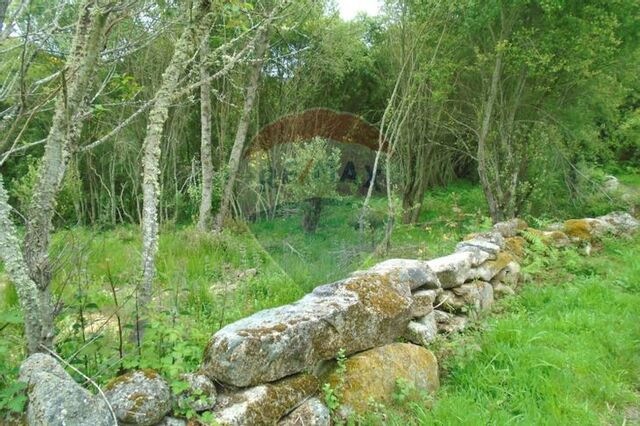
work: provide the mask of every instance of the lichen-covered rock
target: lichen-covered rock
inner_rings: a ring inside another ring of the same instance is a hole
[[[575,219],[564,221],[564,233],[570,237],[577,240],[588,241],[601,237],[607,234],[614,234],[619,235],[630,234],[636,231],[640,226],[640,222],[628,213],[622,212],[613,212],[597,218]]]
[[[178,396],[178,403],[180,407],[185,408],[189,407],[198,412],[206,411],[213,408],[216,402],[217,391],[212,381],[206,375],[195,373],[181,374],[180,379],[188,384],[188,388]]]
[[[341,405],[339,412],[345,417],[353,413],[364,414],[370,409],[368,403],[371,399],[382,404],[392,402],[392,395],[397,389],[397,380],[401,379],[417,390],[433,392],[439,387],[437,361],[433,353],[422,347],[408,343],[394,343],[360,353],[346,360],[346,370],[343,375],[335,372],[329,376],[328,381],[332,388],[336,389],[341,385]]]
[[[280,426],[331,426],[330,410],[319,399],[314,397],[307,400],[285,417],[277,424]]]
[[[433,310],[433,304],[436,299],[439,290],[424,290],[420,289],[412,293],[412,298],[413,302],[411,306],[411,316],[414,318],[422,317],[432,312]]]
[[[462,245],[456,249],[456,253],[459,252],[464,252],[471,255],[471,267],[474,267],[480,265],[486,261],[494,258],[496,256],[476,246],[468,245],[469,246]],[[491,244],[490,242],[486,244]]]
[[[456,251],[469,251],[474,252],[478,251],[487,253],[490,256],[486,256],[480,263],[488,259],[495,259],[501,249],[499,245],[493,243],[482,238],[477,237],[469,240],[462,241],[456,245]]]
[[[491,243],[499,246],[501,250],[504,248],[505,242],[505,237],[498,231],[493,230],[491,231],[468,234],[464,239],[464,241],[467,241],[475,239],[480,239]]]
[[[528,224],[523,220],[518,218],[515,218],[510,220],[496,223],[493,227],[493,230],[499,232],[502,236],[506,238],[513,237],[517,235],[518,231],[523,230],[528,228]]]
[[[95,396],[75,382],[72,378],[55,359],[48,355],[38,353],[32,355],[22,363],[20,370],[19,380],[28,384],[27,424],[34,426],[60,426],[67,425],[90,426],[111,426],[115,423],[106,403],[101,397]]]
[[[628,213],[624,212],[613,212],[603,216],[599,217],[598,219],[605,222],[610,225],[614,228],[614,233],[620,235],[628,235],[633,233],[637,231],[640,227],[640,222]]]
[[[492,284],[497,283],[503,283],[513,287],[517,287],[522,277],[520,265],[514,261],[510,261],[499,273],[495,275],[491,281]]]
[[[469,271],[467,278],[472,279],[479,279],[487,282],[492,280],[496,275],[510,264],[515,259],[507,252],[500,252],[495,260],[489,260]]]
[[[435,318],[435,313],[432,312],[427,315],[410,322],[407,327],[404,337],[412,343],[426,347],[430,343],[437,337],[438,330]]]
[[[528,242],[524,238],[519,236],[511,237],[505,239],[505,251],[513,256],[518,258],[522,258],[525,254],[525,248]]]
[[[377,264],[368,270],[355,272],[353,276],[364,275],[372,273],[382,275],[387,275],[389,279],[393,280],[396,282],[408,285],[411,290],[418,288],[436,289],[440,287],[440,283],[436,275],[428,265],[426,261],[409,259],[390,259]]]
[[[412,301],[409,285],[395,281],[388,276],[370,273],[316,288],[313,292],[293,304],[262,311],[225,327],[213,335],[206,349],[201,371],[213,380],[239,387],[250,386],[273,381],[312,368],[321,361],[331,359],[342,349],[351,354],[390,342],[402,334],[411,318]]]
[[[319,387],[318,379],[311,374],[299,374],[279,381],[254,387],[229,395],[220,395],[220,405],[214,411],[216,421],[223,426],[243,426],[274,425],[285,415],[307,398],[315,393]]]
[[[187,422],[185,420],[177,418],[171,417],[164,417],[159,423],[154,426],[187,426]]]
[[[593,227],[596,222],[591,219],[572,219],[564,222],[564,227],[563,232],[568,236],[575,239],[589,241],[593,239],[594,235],[594,231]]]
[[[471,269],[474,263],[475,257],[473,253],[463,251],[446,256],[430,260],[427,263],[436,274],[441,284],[442,288],[447,289],[461,285],[468,279]]]
[[[493,285],[494,298],[495,297],[496,299],[500,299],[504,297],[515,295],[515,292],[513,288],[509,286],[499,282],[491,285]]]
[[[149,369],[142,369],[129,372],[114,379],[105,387],[105,394],[111,405],[119,421],[128,424],[147,426],[154,425],[162,420],[171,409],[171,392],[168,384],[156,371]]]
[[[493,287],[489,283],[482,281],[475,281],[449,290],[445,290],[440,293],[437,298],[436,303],[442,309],[450,312],[461,313],[472,311],[479,311],[487,309],[493,304]]]
[[[438,309],[434,311],[435,318],[439,333],[450,334],[460,332],[464,330],[467,326],[468,322],[468,318],[460,315],[455,315]]]
[[[552,231],[542,231],[528,227],[527,232],[530,234],[540,239],[544,244],[552,246],[558,248],[565,248],[573,245],[572,238],[575,240],[580,240],[576,236],[571,238],[564,232],[556,230]],[[590,234],[586,239],[590,239],[591,238]]]

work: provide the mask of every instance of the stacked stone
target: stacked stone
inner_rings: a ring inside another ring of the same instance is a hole
[[[513,294],[520,282],[520,260],[524,254],[525,236],[534,236],[555,246],[578,245],[589,248],[592,240],[606,234],[628,234],[637,230],[640,223],[627,213],[612,213],[603,217],[567,221],[543,231],[533,230],[519,218],[496,224],[491,231],[472,235],[457,245],[454,254],[427,261],[403,259],[387,260],[341,281],[319,287],[295,303],[263,311],[229,325],[214,334],[206,348],[200,371],[182,376],[188,388],[173,396],[165,380],[151,370],[132,371],[115,379],[105,388],[104,398],[93,396],[73,381],[53,358],[40,354],[33,355],[22,366],[21,379],[29,383],[28,424],[69,424],[88,425],[113,424],[114,415],[120,424],[143,425],[185,425],[184,421],[168,417],[173,402],[199,412],[211,411],[220,425],[330,425],[330,413],[319,395],[321,383],[328,383],[341,404],[336,413],[344,416],[368,411],[368,401],[389,402],[399,378],[418,391],[434,391],[439,386],[437,360],[427,348],[438,334],[448,334],[464,330],[469,316],[490,308],[495,298]],[[337,368],[334,360],[339,352],[349,357]],[[50,398],[51,392],[57,392],[58,398]]]

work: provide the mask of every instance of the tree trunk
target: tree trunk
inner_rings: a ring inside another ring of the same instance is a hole
[[[208,80],[209,74],[206,63],[209,41],[208,37],[204,37],[200,53],[200,75],[203,82],[200,88],[201,132],[201,171],[202,175],[201,198],[199,213],[199,218],[197,226],[199,230],[203,231],[207,228],[211,215],[212,194],[213,186],[213,167],[211,147],[211,100],[210,96],[211,86]]]
[[[53,313],[50,294],[51,268],[48,256],[52,219],[55,213],[56,196],[61,187],[67,165],[80,134],[82,119],[85,109],[85,97],[93,77],[100,50],[103,45],[104,29],[107,20],[108,12],[101,9],[95,0],[86,0],[82,5],[75,32],[71,54],[62,74],[62,92],[57,97],[53,120],[45,146],[45,152],[39,169],[39,173],[28,214],[25,239],[24,256],[31,280],[37,285],[42,326],[41,343],[48,347],[52,345],[53,333]]]
[[[314,197],[307,200],[303,213],[302,224],[304,231],[309,234],[315,233],[319,223],[322,206],[323,202],[322,198]]]
[[[255,48],[255,61],[250,71],[250,75],[246,93],[244,105],[238,126],[228,165],[228,175],[218,213],[215,222],[215,227],[217,231],[222,230],[224,221],[228,214],[238,169],[246,140],[247,132],[249,127],[251,114],[257,93],[259,80],[263,61],[268,45],[269,28],[266,24],[258,31],[261,31],[257,38]]]
[[[0,0],[0,34],[3,32],[6,13],[8,6],[9,6],[10,0]]]
[[[158,248],[158,201],[160,193],[160,166],[161,144],[165,123],[167,119],[171,100],[177,89],[179,79],[186,69],[193,50],[192,33],[194,28],[191,24],[183,32],[175,45],[172,59],[162,75],[162,83],[155,97],[155,102],[149,113],[147,128],[145,138],[143,142],[143,206],[142,219],[143,249],[142,264],[143,274],[139,289],[139,305],[143,311],[138,314],[134,336],[138,342],[142,341],[144,324],[152,297],[153,283],[156,271],[155,264],[155,258]],[[210,6],[209,0],[201,0],[197,6],[198,10],[193,22],[198,23],[196,34],[197,40],[208,31],[212,15],[208,13]]]
[[[40,304],[39,291],[34,281],[30,278],[28,270],[20,248],[20,244],[14,224],[11,219],[10,214],[11,208],[8,203],[8,196],[4,188],[2,176],[0,174],[0,257],[11,280],[14,284],[19,297],[20,306],[24,316],[25,337],[27,341],[27,346],[29,354],[40,351],[40,344],[50,345],[52,331],[48,327],[47,321],[43,321],[43,310]],[[49,310],[49,305],[44,308]]]
[[[500,79],[502,68],[502,53],[497,51],[495,64],[492,76],[491,83],[487,97],[484,103],[482,122],[478,137],[477,159],[478,161],[478,173],[483,191],[487,201],[491,218],[494,223],[499,222],[502,218],[502,214],[500,210],[495,192],[489,175],[491,172],[487,159],[488,153],[488,139],[492,115],[498,92],[498,84]],[[497,182],[492,183],[497,185]]]

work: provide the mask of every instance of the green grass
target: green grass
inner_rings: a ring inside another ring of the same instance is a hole
[[[56,259],[57,269],[53,283],[54,299],[62,301],[62,310],[56,321],[56,348],[63,357],[101,384],[117,374],[118,368],[148,367],[157,369],[170,378],[176,377],[179,373],[196,369],[200,363],[203,349],[210,336],[222,326],[260,310],[289,303],[301,297],[305,293],[261,247],[252,234],[242,227],[217,235],[201,235],[192,228],[163,230],[160,239],[152,314],[141,358],[127,339],[135,313],[136,299],[135,288],[139,278],[141,251],[139,227],[130,226],[99,232],[85,228],[62,229],[53,236],[52,259]],[[16,377],[18,364],[25,355],[21,339],[22,328],[20,323],[5,328],[0,334],[0,383],[10,383]],[[18,314],[17,298],[12,286],[6,286],[3,292],[0,321],[4,325],[3,316]],[[115,312],[122,316],[125,354],[123,361],[119,361],[119,339]],[[118,309],[112,294],[112,284],[117,293]],[[104,320],[111,318],[110,322],[103,328]]]
[[[61,314],[57,317],[57,350],[83,372],[99,382],[104,382],[117,373],[117,368],[153,367],[169,377],[197,368],[204,346],[211,335],[224,325],[260,310],[292,302],[319,285],[346,277],[354,270],[367,266],[381,259],[372,256],[373,248],[381,238],[381,229],[362,240],[354,226],[362,199],[345,198],[328,205],[322,215],[319,231],[313,235],[303,234],[299,212],[270,221],[260,221],[247,227],[238,226],[217,236],[199,234],[192,227],[174,228],[165,227],[161,230],[155,287],[153,314],[141,356],[125,341],[125,358],[120,362],[115,313],[130,324],[135,312],[135,287],[140,277],[141,241],[138,226],[121,226],[110,231],[78,227],[60,230],[53,235],[52,256],[56,268],[53,285],[55,299],[62,302]],[[419,226],[396,225],[391,252],[386,257],[428,258],[447,253],[463,235],[486,225],[481,190],[468,183],[460,182],[446,188],[430,192],[427,196]],[[5,328],[0,333],[0,383],[12,381],[24,356],[20,323]],[[13,286],[3,284],[0,293],[0,312],[9,319],[20,315]],[[384,212],[386,199],[372,199],[373,207]],[[112,293],[112,284],[119,300],[117,309]],[[106,318],[112,319],[104,328],[99,328]],[[0,266],[0,283],[6,281]],[[130,331],[125,323],[125,338]]]
[[[331,202],[324,208],[318,229],[315,234],[308,235],[303,232],[300,212],[295,210],[288,215],[270,220],[261,220],[249,225],[258,241],[273,258],[302,289],[309,291],[318,285],[344,278],[353,271],[370,265],[384,258],[401,257],[428,259],[449,253],[464,235],[489,227],[483,195],[479,188],[467,182],[461,181],[446,187],[427,192],[421,216],[417,225],[403,225],[398,221],[395,225],[390,253],[375,257],[374,250],[382,237],[384,224],[380,223],[373,233],[369,232],[362,239],[356,226],[362,198],[347,198]],[[374,210],[381,212],[386,211],[386,198],[372,198],[371,205]]]
[[[579,425],[624,424],[625,413],[640,411],[640,326],[638,308],[640,304],[640,237],[629,241],[607,241],[603,251],[593,257],[583,258],[571,253],[559,257],[551,268],[543,272],[517,296],[499,303],[493,315],[472,331],[437,347],[443,368],[442,387],[435,397],[435,402],[419,400],[386,410],[384,424],[395,425],[419,424],[454,425],[522,424],[531,425]],[[372,415],[369,424],[381,424],[380,416]]]
[[[65,303],[58,321],[57,351],[100,384],[117,374],[117,368],[154,367],[170,379],[199,365],[203,349],[211,334],[224,325],[262,309],[290,303],[318,285],[337,280],[382,259],[371,254],[382,235],[381,228],[363,240],[354,226],[361,200],[346,197],[325,207],[317,234],[304,235],[299,212],[238,227],[217,236],[201,235],[191,227],[162,229],[157,262],[158,272],[153,314],[141,358],[131,346],[125,347],[125,358],[119,362],[117,334],[111,325],[107,332],[82,331],[80,318],[107,317],[116,311],[110,287],[114,284],[123,317],[132,314],[135,304],[134,286],[139,278],[141,251],[139,227],[126,225],[107,232],[78,227],[55,233],[51,259],[56,259],[55,294]],[[482,326],[436,348],[443,369],[442,388],[434,402],[420,400],[385,410],[386,424],[603,424],[620,424],[624,407],[640,407],[640,327],[637,314],[640,303],[640,264],[637,260],[639,239],[628,242],[609,241],[597,257],[583,258],[570,251],[536,271],[539,278],[516,297],[500,303]],[[418,225],[396,224],[390,252],[382,257],[430,258],[447,254],[465,234],[489,227],[484,200],[480,188],[460,181],[448,187],[428,192]],[[20,323],[0,331],[0,387],[15,380],[19,362],[23,358]],[[0,292],[0,318],[16,318],[18,298],[10,285]],[[385,211],[385,198],[372,199],[374,209]],[[5,280],[0,264],[0,284]]]

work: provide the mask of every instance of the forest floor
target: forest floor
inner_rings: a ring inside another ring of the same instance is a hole
[[[56,265],[55,294],[60,299],[57,350],[76,367],[101,384],[116,374],[118,368],[154,367],[171,380],[198,367],[203,349],[210,335],[224,325],[262,309],[290,303],[319,285],[334,281],[380,260],[372,254],[382,232],[381,225],[363,239],[355,226],[360,199],[344,197],[325,206],[317,233],[307,236],[302,229],[299,211],[231,229],[220,235],[201,235],[191,227],[166,227],[161,230],[156,299],[157,305],[140,358],[132,350],[125,350],[122,359],[119,350],[121,330],[126,349],[128,328],[118,329],[117,318],[127,319],[135,310],[135,288],[141,254],[138,228],[133,225],[98,231],[77,227],[56,232],[52,254]],[[500,424],[514,423],[621,424],[627,410],[627,425],[640,406],[640,328],[637,309],[640,304],[640,239],[629,241],[606,241],[598,255],[586,258],[572,251],[544,253],[526,269],[531,281],[518,296],[497,304],[490,317],[448,343],[442,342],[435,347],[442,362],[442,388],[434,401],[399,392],[399,407],[386,407],[381,415],[372,414],[371,423]],[[431,258],[447,254],[464,235],[490,227],[481,190],[472,184],[461,182],[428,193],[418,225],[396,225],[391,252],[386,257]],[[22,354],[17,298],[0,267],[0,327],[9,323],[0,332],[0,385],[14,381]],[[17,397],[0,393],[0,409]],[[382,198],[372,200],[375,209],[384,211],[386,201]],[[635,187],[634,177],[621,181]],[[530,226],[538,227],[544,224],[530,219]]]

